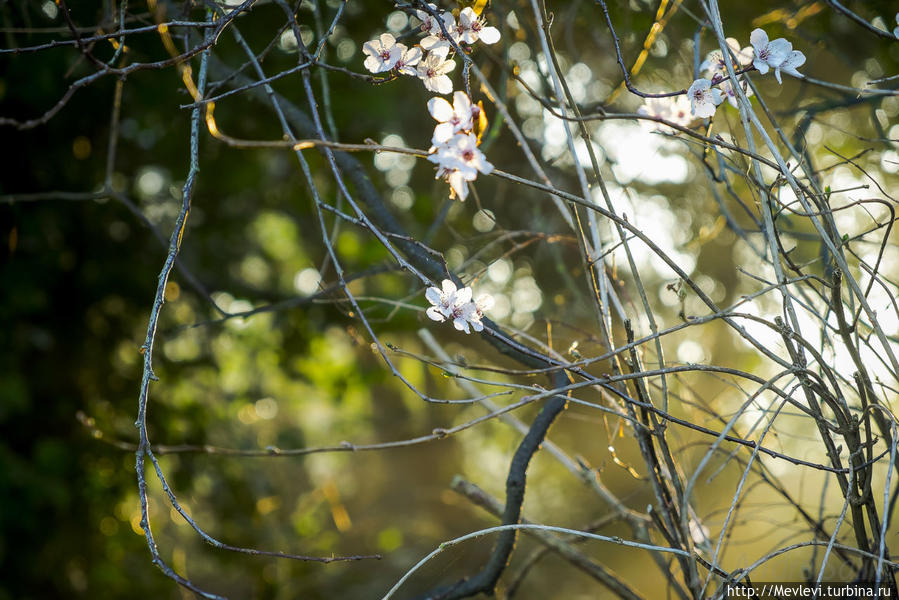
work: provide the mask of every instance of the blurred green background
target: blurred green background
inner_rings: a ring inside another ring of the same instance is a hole
[[[147,223],[169,237],[188,163],[189,101],[175,69],[136,71],[124,82],[120,128],[111,181],[141,215],[115,199],[30,198],[22,194],[98,191],[104,182],[116,79],[107,76],[77,91],[54,119],[30,130],[3,127],[0,178],[0,599],[191,597],[153,567],[142,535],[134,465],[135,419],[146,324],[165,250]],[[176,267],[160,323],[148,417],[153,444],[202,444],[241,449],[313,447],[410,439],[484,414],[477,405],[427,405],[389,373],[361,324],[336,293],[316,302],[221,323],[208,298],[232,313],[316,293],[326,257],[306,184],[292,154],[278,149],[239,150],[203,134],[196,192],[180,259],[210,295],[207,299]],[[497,522],[447,487],[457,472],[499,498],[518,433],[493,421],[437,442],[385,451],[251,458],[185,452],[159,458],[181,503],[210,534],[234,545],[312,555],[382,554],[383,559],[323,565],[228,553],[204,544],[167,504],[150,470],[151,519],[163,559],[203,588],[237,598],[379,598],[405,570],[442,541]],[[444,253],[449,265],[498,297],[497,321],[586,356],[600,352],[576,244],[549,200],[492,178],[477,181],[477,199],[447,205],[445,184],[433,181],[432,165],[403,156],[361,154],[360,158],[391,209],[412,235]],[[703,277],[723,305],[754,287],[735,273],[747,256],[726,227],[722,229],[697,148],[666,140],[650,150],[665,166],[634,165],[625,140],[640,129],[613,129],[598,133],[603,152],[639,203],[669,231],[669,246]],[[810,58],[802,73],[851,86],[899,72],[899,45],[865,33],[819,1],[721,3],[728,32],[745,44],[754,25],[787,37]],[[888,189],[898,183],[896,146],[868,138],[897,138],[898,98],[864,101],[790,80],[780,87],[770,79],[756,79],[787,128],[795,129],[809,105],[835,104],[814,114],[806,133],[818,168],[836,162],[824,145],[846,157],[873,147],[857,160]],[[326,76],[339,140],[427,148],[432,123],[424,106],[430,95],[418,82],[406,79],[378,86],[333,71]],[[498,67],[514,60],[541,90],[533,19],[526,4],[495,0],[487,18],[503,30],[502,44],[472,54],[508,104],[557,186],[573,191],[577,185],[539,108]],[[410,277],[391,268],[351,283],[381,339],[412,354],[434,355],[415,332],[427,326],[453,358],[517,368],[479,341],[424,319],[422,288]],[[600,10],[591,2],[550,2],[558,50],[585,106],[604,101],[620,80]],[[75,49],[68,47],[0,57],[0,116],[22,120],[37,117],[59,100],[73,80],[95,70]],[[603,482],[640,511],[653,499],[646,485],[615,464],[607,447],[616,445],[618,459],[640,470],[639,450],[598,412],[572,405],[552,431],[551,439],[603,470]],[[536,521],[581,528],[608,511],[585,487],[541,452],[532,465],[525,515]],[[645,89],[681,89],[692,80],[696,3],[687,1],[655,43],[637,83]],[[351,2],[326,48],[327,62],[362,72],[361,44],[389,27],[402,32],[409,24],[390,2]],[[806,531],[767,492],[749,498],[726,563],[748,563],[776,530],[778,539]],[[0,2],[0,31],[5,49],[69,38],[56,5],[37,0]],[[269,75],[296,65],[296,51],[282,35],[284,15],[276,5],[263,2],[235,23],[257,53],[270,46],[262,64]],[[709,326],[698,341],[692,334],[667,339],[671,354],[681,361],[732,363],[751,371],[759,359],[722,327]],[[551,555],[524,580],[519,598],[596,598],[595,582]],[[227,134],[246,139],[280,139],[278,122],[266,106],[241,93],[216,103],[216,122]],[[490,550],[489,539],[446,551],[411,580],[405,594],[475,571]],[[344,223],[333,229],[336,250],[348,274],[390,265],[389,255],[368,232]],[[664,580],[646,577],[644,554],[591,542],[583,547],[650,597],[663,593]],[[658,3],[634,0],[612,7],[625,54],[634,60],[652,23]],[[687,399],[695,395],[723,412],[734,402],[724,381],[699,376],[677,384],[681,415],[716,423]],[[412,383],[436,398],[468,397],[441,369],[394,352],[395,363]],[[498,168],[534,178],[515,142],[485,98],[488,115],[498,126],[483,146]],[[697,491],[699,512],[716,534],[739,473],[734,467]],[[647,259],[647,279],[662,322],[676,324],[679,301],[665,286],[673,279]],[[158,34],[129,36],[127,62],[162,60],[166,55]],[[105,2],[71,3],[73,21],[86,28],[101,22],[110,9]],[[796,553],[770,566],[772,578],[800,578],[809,554]],[[318,153],[307,152],[320,193],[334,203],[337,189]],[[895,2],[853,2],[855,10],[890,27]],[[226,30],[215,47],[215,55],[232,70],[246,61]],[[299,74],[275,82],[277,92],[306,109]],[[297,14],[305,35],[317,41],[313,4],[304,1]],[[670,435],[689,465],[695,438],[673,428]],[[143,3],[129,3],[130,27],[155,22]],[[169,15],[203,19],[202,10],[162,3]],[[722,106],[719,131],[738,121],[735,110]],[[321,23],[329,23],[339,2],[321,1]],[[523,538],[511,573],[535,545]],[[615,108],[633,112],[640,103],[623,97]],[[106,61],[114,49],[100,42],[92,49]],[[624,527],[611,526],[601,533],[630,535]],[[537,410],[529,406],[518,415],[528,423]],[[714,47],[705,32],[699,56]],[[804,494],[821,495],[813,480]],[[816,245],[799,249],[814,259]],[[311,80],[321,94],[319,71]]]

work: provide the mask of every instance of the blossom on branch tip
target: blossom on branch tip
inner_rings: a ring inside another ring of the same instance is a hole
[[[500,33],[498,29],[491,26],[485,26],[485,21],[470,7],[466,7],[459,13],[459,21],[455,29],[455,36],[470,45],[475,43],[478,39],[488,45],[496,43],[500,38]]]
[[[389,33],[383,33],[377,39],[366,42],[363,46],[363,52],[368,55],[364,62],[364,67],[373,73],[390,71],[402,57],[407,48],[404,45],[396,43],[395,37]]]
[[[774,73],[778,83],[782,84],[781,75],[781,70],[795,77],[801,77],[801,74],[796,69],[807,61],[805,56],[801,51],[791,50],[784,60],[776,67]]]
[[[754,49],[754,57],[752,63],[755,68],[762,74],[768,73],[769,68],[776,68],[786,60],[792,49],[792,44],[783,38],[779,38],[770,42],[767,35],[764,30],[757,28],[751,32],[750,41]]]
[[[719,50],[714,50],[707,54],[705,59],[699,68],[703,75],[710,79],[727,75],[727,68],[723,53]],[[750,46],[740,49],[739,42],[733,38],[727,38],[726,43],[737,59],[737,63],[732,63],[735,68],[741,68],[750,65],[753,61],[753,48]]]
[[[636,110],[638,114],[660,119],[686,127],[692,123],[691,106],[686,96],[681,95],[674,97],[646,98],[643,105]],[[640,121],[651,130],[664,131],[675,131],[670,127],[654,121]]]
[[[428,101],[428,109],[431,115],[438,123],[434,131],[432,142],[435,146],[448,141],[456,132],[472,130],[473,126],[473,109],[471,101],[467,94],[461,91],[455,91],[453,97],[453,104],[440,97],[435,97]]]
[[[453,281],[447,279],[442,281],[441,288],[431,287],[426,290],[426,299],[433,305],[425,311],[429,318],[438,322],[442,322],[451,318],[455,328],[468,334],[472,329],[477,332],[484,330],[482,320],[485,311],[493,306],[493,298],[486,294],[480,295],[475,303],[471,301],[473,293],[471,287],[464,287],[459,289]]]
[[[694,81],[686,93],[690,101],[693,114],[697,117],[703,118],[713,116],[716,110],[717,105],[723,101],[721,91],[716,88],[712,88],[710,80],[703,78]]]
[[[780,38],[769,42],[769,38],[764,30],[757,28],[751,32],[750,40],[754,50],[753,66],[762,74],[768,73],[769,68],[779,65],[784,59],[791,49],[791,45],[787,40]]]
[[[417,66],[417,75],[423,82],[426,88],[430,91],[441,94],[448,94],[452,92],[452,82],[446,74],[455,68],[455,61],[447,59],[448,47],[439,47],[429,50],[427,55]]]
[[[426,299],[433,305],[425,311],[429,318],[436,321],[441,322],[452,315],[454,307],[458,300],[465,302],[469,301],[472,293],[469,289],[467,298],[463,295],[458,295],[458,291],[454,282],[447,279],[442,282],[442,288],[431,287],[426,290]]]

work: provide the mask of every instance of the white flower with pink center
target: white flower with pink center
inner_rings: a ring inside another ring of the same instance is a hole
[[[792,44],[783,38],[779,38],[769,42],[768,36],[764,30],[757,28],[751,32],[750,41],[754,49],[754,58],[752,64],[761,74],[766,74],[770,68],[775,68],[786,60],[792,49]]]
[[[417,76],[417,66],[420,62],[422,58],[422,50],[417,46],[410,48],[404,48],[401,57],[396,63],[394,67],[399,73],[410,76]]]
[[[364,67],[373,73],[389,71],[393,68],[402,57],[407,48],[404,45],[396,43],[394,36],[389,33],[383,33],[378,39],[367,42],[363,45],[363,52],[368,55],[364,62]]]
[[[453,281],[447,279],[442,281],[441,288],[435,287],[428,288],[425,293],[426,299],[433,305],[426,310],[427,316],[433,320],[440,322],[451,319],[455,328],[468,334],[472,329],[477,332],[484,330],[482,320],[484,312],[493,306],[493,298],[487,294],[480,295],[475,303],[471,301],[473,294],[471,287],[464,287],[459,289]]]
[[[493,171],[493,165],[487,161],[485,155],[477,148],[477,137],[472,133],[457,133],[445,143],[436,147],[437,154],[427,157],[432,161],[446,168],[459,170],[467,181],[473,181],[477,176],[478,172],[488,174]]]
[[[417,75],[423,82],[426,88],[430,91],[441,94],[448,94],[452,92],[452,82],[447,74],[455,68],[455,62],[452,60],[447,60],[448,47],[439,47],[428,51],[427,55],[417,66]]]
[[[710,80],[702,78],[694,81],[686,93],[690,101],[693,115],[700,118],[710,117],[714,115],[717,105],[721,103],[723,99],[721,91],[716,88],[712,88]]]
[[[466,93],[461,91],[455,91],[453,97],[453,104],[440,97],[435,97],[428,101],[428,109],[431,115],[438,123],[434,131],[432,142],[435,146],[448,141],[455,133],[473,129],[473,107],[470,99]]]
[[[485,21],[470,7],[466,7],[459,13],[459,21],[455,29],[455,36],[466,43],[471,45],[479,40],[486,44],[493,44],[500,40],[500,33],[498,29],[494,27],[485,25]]]
[[[421,30],[432,36],[439,36],[443,33],[439,22],[442,21],[445,29],[451,32],[455,26],[455,20],[452,14],[438,9],[436,5],[432,3],[428,3],[428,7],[439,17],[435,17],[423,10],[416,10],[416,16],[422,23]]]

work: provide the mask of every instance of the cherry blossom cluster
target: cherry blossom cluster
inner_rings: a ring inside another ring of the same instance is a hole
[[[783,38],[779,38],[770,42],[766,33],[761,29],[756,29],[751,32],[750,40],[755,52],[755,56],[753,60],[753,65],[761,74],[765,74],[773,67],[775,76],[779,84],[782,84],[781,70],[796,77],[802,76],[796,69],[806,62],[806,57],[801,51],[793,50],[790,42]]]
[[[726,41],[735,61],[718,50],[710,52],[700,66],[703,77],[695,80],[688,89],[686,96],[647,99],[645,104],[638,109],[638,113],[663,119],[687,127],[696,120],[713,116],[718,106],[726,99],[732,106],[737,107],[737,94],[727,72],[727,61],[731,61],[732,68],[738,72],[738,84],[747,96],[753,95],[747,81],[739,75],[754,68],[762,75],[773,69],[776,80],[782,85],[781,72],[799,77],[798,67],[805,63],[806,57],[801,51],[793,50],[791,43],[782,37],[770,42],[764,30],[757,28],[751,32],[750,39],[751,45],[741,49],[737,40],[728,37]]]
[[[421,22],[421,31],[427,35],[411,48],[398,42],[391,33],[383,33],[376,39],[363,43],[363,51],[366,56],[364,67],[372,73],[391,72],[395,74],[413,76],[420,79],[427,90],[440,94],[451,94],[454,87],[448,74],[455,69],[456,63],[450,56],[455,47],[464,48],[479,40],[491,45],[500,39],[500,32],[495,27],[487,26],[482,18],[470,7],[464,8],[459,14],[458,22],[451,12],[438,10],[435,4],[427,4],[434,14],[421,10],[416,10],[416,15]]]
[[[455,328],[468,334],[473,330],[478,333],[484,329],[482,321],[485,312],[493,306],[495,300],[488,294],[482,294],[472,302],[473,292],[470,287],[464,287],[459,290],[453,281],[447,279],[442,281],[442,288],[434,287],[428,288],[425,295],[432,306],[426,310],[427,316],[436,322],[452,321]]]
[[[468,182],[476,180],[478,172],[488,174],[492,172],[493,166],[478,147],[478,137],[474,132],[475,123],[479,122],[482,108],[472,103],[468,95],[460,90],[453,93],[453,104],[440,97],[435,97],[428,101],[428,109],[432,117],[438,122],[433,134],[429,160],[438,166],[436,178],[442,178],[450,184],[450,197],[464,201],[468,193]]]

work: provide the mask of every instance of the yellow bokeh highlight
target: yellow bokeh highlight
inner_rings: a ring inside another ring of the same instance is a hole
[[[168,281],[166,285],[165,292],[165,298],[167,302],[171,302],[176,301],[180,297],[181,291],[180,285],[176,282],[172,281]]]
[[[91,155],[92,147],[90,140],[84,136],[77,136],[73,142],[72,147],[72,152],[74,157],[79,160],[85,160]]]
[[[322,490],[330,506],[333,520],[338,530],[342,532],[348,531],[352,525],[351,520],[347,511],[341,500],[338,489],[333,480],[329,480],[323,487]]]
[[[281,504],[280,496],[270,496],[268,497],[260,498],[256,504],[256,510],[261,515],[265,515],[279,508]]]

